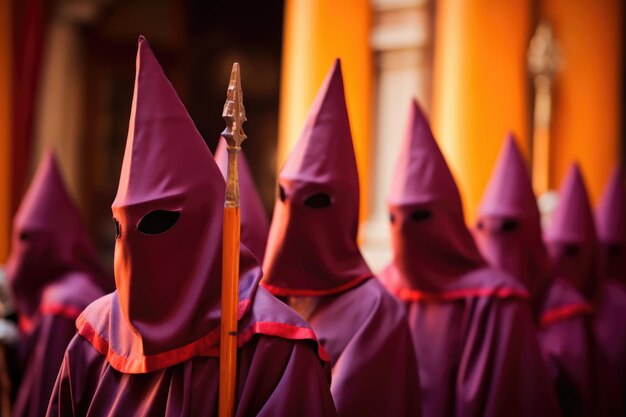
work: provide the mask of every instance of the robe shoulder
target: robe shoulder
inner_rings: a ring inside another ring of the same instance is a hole
[[[78,332],[93,345],[96,350],[106,357],[110,364],[120,372],[131,373],[145,373],[171,366],[196,356],[219,356],[219,328],[212,330],[196,341],[176,349],[153,355],[145,355],[140,344],[128,342],[131,338],[124,336],[133,331],[121,312],[116,291],[97,300],[87,307],[77,320]],[[316,352],[320,360],[328,361],[326,353],[317,342],[317,337],[307,322],[286,306],[260,287],[255,295],[249,310],[239,321],[238,348],[242,347],[257,335],[261,334],[291,340],[300,340],[310,345]]]
[[[51,284],[47,285],[43,291],[40,306],[41,313],[46,314],[57,314],[65,316],[73,320],[91,303],[95,300],[104,295],[103,290],[95,283],[93,278],[89,274],[82,272],[71,272],[66,274],[60,279]]]
[[[101,354],[83,336],[77,335],[69,345],[48,406],[47,416],[63,416],[82,415],[93,416],[126,415],[149,416],[217,416],[219,368],[219,359],[214,357],[195,357],[170,367],[139,375],[120,372],[113,368]],[[238,350],[238,371],[236,417],[254,416],[336,416],[328,381],[314,349],[306,342],[259,334]]]
[[[331,388],[338,414],[343,417],[392,415],[397,416],[421,416],[418,370],[410,331],[404,306],[388,292],[377,279],[369,279],[362,284],[336,296],[326,297],[319,304],[311,319],[311,323],[321,342],[331,358],[332,378]]]
[[[592,415],[593,392],[593,356],[594,344],[592,336],[591,308],[589,304],[572,285],[561,279],[555,279],[550,285],[544,297],[540,318],[538,337],[543,356],[547,362],[549,371],[552,377],[563,415]]]
[[[546,327],[565,320],[573,319],[580,316],[591,314],[592,310],[591,306],[579,292],[568,282],[560,278],[556,278],[549,284],[542,301],[540,309],[539,321],[540,327]]]
[[[380,273],[380,280],[394,295],[404,302],[438,302],[453,301],[479,297],[483,298],[487,297],[503,299],[508,298],[516,298],[527,299],[529,295],[525,287],[516,279],[506,272],[490,267],[481,267],[454,278],[445,284],[437,291],[423,291],[416,289],[405,288],[395,265],[390,264]]]

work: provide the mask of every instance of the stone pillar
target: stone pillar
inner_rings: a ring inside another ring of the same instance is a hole
[[[390,188],[394,166],[405,127],[410,101],[415,97],[427,113],[430,109],[431,101],[432,47],[432,3],[428,0],[372,0],[373,22],[370,41],[374,54],[375,67],[374,88],[374,117],[372,121],[373,136],[370,160],[371,179],[366,211],[367,217],[361,229],[361,237],[363,253],[374,271],[380,270],[391,258],[388,217],[386,199]]]

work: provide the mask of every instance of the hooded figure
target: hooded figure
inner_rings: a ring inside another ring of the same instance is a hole
[[[78,334],[69,345],[50,401],[48,416],[67,415],[217,416],[219,368],[222,219],[225,182],[211,154],[143,37],[139,41],[135,87],[128,135],[117,194],[112,209],[117,228],[115,255],[115,278],[117,291],[92,303],[77,320]],[[258,287],[261,271],[257,262],[242,244],[239,289],[237,396],[236,416],[334,416],[335,412],[321,359],[325,354],[320,350],[312,331],[302,319],[264,290]]]
[[[538,328],[539,344],[550,371],[563,415],[588,415],[591,411],[591,351],[589,334],[590,328],[589,318],[590,306],[572,285],[562,279],[554,279],[541,234],[540,216],[525,163],[512,135],[507,136],[478,210],[478,218],[475,236],[482,253],[491,265],[503,269],[517,278],[530,291],[533,316]]]
[[[14,219],[12,247],[6,270],[14,297],[19,319],[20,335],[19,357],[23,374],[13,409],[13,416],[42,416],[45,412],[66,347],[76,333],[75,320],[83,309],[97,298],[112,290],[113,280],[101,266],[95,249],[82,222],[81,218],[64,185],[55,157],[51,151],[47,150]]]
[[[241,217],[241,240],[257,259],[261,263],[265,253],[265,248],[269,230],[269,223],[268,218],[257,190],[255,186],[253,177],[244,154],[241,150],[238,157]],[[215,155],[215,160],[223,176],[226,177],[228,165],[228,153],[226,147],[226,141],[221,137]]]
[[[581,292],[594,309],[593,326],[596,339],[596,349],[594,357],[595,397],[597,411],[593,415],[600,415],[601,411],[611,416],[624,415],[624,379],[626,375],[626,328],[623,323],[623,319],[626,315],[626,291],[621,284],[610,276],[614,269],[607,263],[611,258],[599,256],[603,263],[603,275],[598,274],[599,247],[605,249],[603,254],[611,256],[606,250],[608,243],[598,247],[593,215],[588,195],[579,166],[575,163],[569,171],[561,187],[559,201],[545,236],[550,255],[558,275],[567,280]],[[609,207],[622,208],[623,189],[617,172],[600,205],[599,212],[609,212]],[[624,237],[616,239],[607,238],[608,234],[618,235],[624,229],[619,224],[622,213],[618,213],[618,217],[611,220],[604,218],[598,222],[605,240],[615,242]],[[611,232],[607,233],[608,223],[610,223]]]
[[[309,321],[330,356],[332,369],[331,389],[339,416],[414,416],[420,414],[419,381],[410,333],[402,306],[373,277],[361,254],[356,242],[359,205],[359,182],[346,105],[340,64],[337,59],[323,83],[311,108],[302,133],[294,150],[279,175],[279,196],[274,211],[264,264],[266,276],[261,284],[275,295],[281,297]]]
[[[616,401],[611,403],[611,410],[613,415],[626,415],[626,327],[623,323],[623,319],[626,315],[626,196],[623,180],[623,171],[618,168],[613,174],[596,209],[596,223],[598,239],[599,275],[601,282],[601,290],[596,308],[596,315],[594,323],[594,328],[599,348],[609,366],[612,385],[611,392]]]
[[[419,364],[424,416],[553,416],[558,408],[537,343],[526,290],[509,275],[488,267],[480,254],[464,220],[461,199],[453,177],[438,147],[425,117],[414,101],[410,109],[409,121],[395,170],[394,180],[388,200],[390,213],[393,260],[381,273],[381,281],[406,305]]]
[[[624,185],[624,171],[620,168],[616,168],[606,186],[602,197],[596,209],[595,221],[598,241],[599,272],[601,277],[617,281],[626,286],[626,191]]]

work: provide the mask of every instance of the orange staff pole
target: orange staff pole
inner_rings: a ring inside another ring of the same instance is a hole
[[[238,169],[238,153],[241,148],[241,143],[246,137],[241,125],[246,121],[241,84],[239,64],[235,62],[232,69],[225,105],[222,116],[226,122],[227,128],[221,133],[227,142],[228,164],[223,224],[222,299],[220,353],[219,408],[219,417],[230,417],[234,416],[237,366],[237,333],[238,287],[240,251],[240,219]]]

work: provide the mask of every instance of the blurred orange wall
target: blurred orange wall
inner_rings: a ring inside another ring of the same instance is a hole
[[[371,13],[369,0],[285,0],[284,32],[279,119],[279,133],[278,162],[280,168],[288,156],[300,133],[309,108],[320,85],[336,57],[341,58],[346,92],[346,96],[361,184],[361,208],[368,199],[367,192],[368,188],[370,140],[372,78],[372,58],[369,43]]]
[[[437,4],[432,119],[434,132],[453,171],[464,199],[466,218],[471,222],[506,132],[510,129],[516,133],[523,151],[527,153],[530,121],[526,52],[532,28],[530,0],[504,1],[491,2],[482,0],[439,0]]]
[[[552,23],[557,40],[560,44],[564,67],[556,79],[554,88],[553,143],[551,166],[551,176],[554,188],[558,187],[571,161],[577,159],[581,164],[592,197],[596,202],[611,171],[619,159],[619,148],[621,131],[622,51],[623,0],[542,0],[540,13]]]
[[[0,262],[5,262],[9,250],[10,228],[11,219],[10,210],[11,180],[10,176],[11,168],[10,164],[12,128],[12,93],[13,89],[12,80],[12,12],[10,0],[0,0]]]

